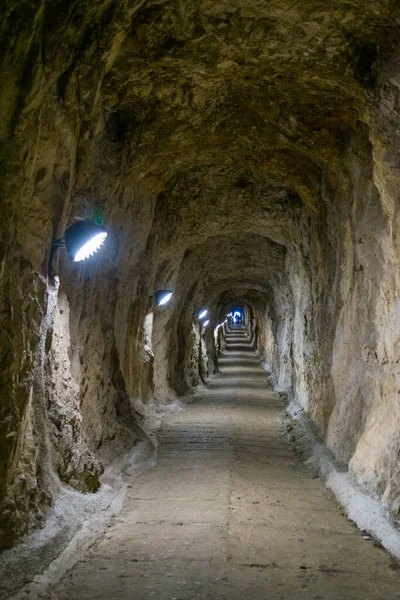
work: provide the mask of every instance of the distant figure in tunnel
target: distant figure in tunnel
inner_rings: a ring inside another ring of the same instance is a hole
[[[233,320],[234,324],[238,327],[242,325],[242,313],[239,311],[235,311],[234,313]]]

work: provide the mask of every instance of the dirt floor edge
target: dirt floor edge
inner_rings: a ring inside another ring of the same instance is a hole
[[[337,461],[333,453],[324,443],[317,433],[314,425],[302,407],[293,400],[285,408],[285,413],[296,426],[295,441],[301,444],[303,450],[307,447],[312,456],[309,460],[318,470],[320,475],[325,479],[326,485],[334,494],[346,513],[348,518],[352,521],[361,529],[369,533],[374,539],[378,540],[383,547],[400,560],[400,533],[398,525],[389,514],[388,510],[380,500],[372,496],[360,486],[352,474],[347,470],[345,466]]]

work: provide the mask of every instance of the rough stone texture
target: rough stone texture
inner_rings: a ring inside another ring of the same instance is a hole
[[[221,359],[221,374],[211,379],[209,389],[198,393],[195,401],[170,414],[159,433],[158,465],[131,483],[122,509],[87,553],[78,555],[76,563],[61,580],[51,580],[49,586],[32,585],[16,596],[14,600],[41,599],[78,600],[120,598],[124,600],[148,598],[194,600],[206,598],[239,600],[247,596],[258,600],[325,599],[366,600],[396,599],[400,583],[399,563],[371,539],[363,539],[362,533],[349,523],[338,507],[334,497],[294,454],[292,444],[282,437],[281,406],[279,395],[273,392],[244,332],[229,335],[227,352]]]
[[[0,37],[3,54],[0,70],[1,143],[0,308],[1,409],[0,416],[0,488],[2,545],[10,545],[39,520],[64,484],[85,492],[97,489],[102,468],[136,441],[138,426],[150,425],[158,405],[186,392],[218,367],[212,331],[233,303],[246,305],[253,334],[281,389],[298,398],[336,454],[372,492],[379,495],[396,516],[400,498],[399,305],[400,219],[398,185],[400,62],[396,46],[400,12],[395,0],[310,2],[242,0],[139,0],[126,2],[61,0],[49,3],[9,0],[2,7]],[[83,195],[100,204],[109,233],[108,245],[85,265],[72,265],[59,250],[52,271],[60,277],[59,289],[47,268],[51,244],[73,221],[75,199]],[[161,312],[155,308],[151,337],[148,331],[149,297],[154,290],[167,287],[175,290],[175,303]],[[211,325],[201,337],[192,314],[204,304],[210,307]]]

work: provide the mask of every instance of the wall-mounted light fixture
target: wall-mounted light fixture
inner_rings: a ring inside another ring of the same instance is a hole
[[[104,227],[91,221],[78,221],[66,230],[64,236],[66,249],[68,254],[73,262],[80,262],[87,259],[98,251],[103,244],[107,236],[107,232]]]
[[[202,325],[203,325],[203,328],[206,328],[208,325],[210,321],[209,320],[208,318],[206,321],[204,321]]]
[[[201,320],[205,318],[208,312],[208,309],[204,308],[200,308],[196,313],[197,319]]]
[[[217,325],[216,328],[217,329],[221,327],[223,327],[223,326],[227,321],[227,319],[225,319],[225,320]]]
[[[51,269],[52,259],[57,248],[62,247],[66,248],[68,255],[73,262],[81,262],[88,258],[97,252],[103,244],[107,236],[107,232],[104,227],[89,220],[81,220],[76,222],[67,229],[63,237],[53,241],[51,249],[49,263]]]
[[[158,290],[158,291],[154,293],[154,299],[157,306],[162,306],[168,303],[171,299],[174,293],[170,290]]]

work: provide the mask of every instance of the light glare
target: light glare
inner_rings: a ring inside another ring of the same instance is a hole
[[[208,311],[209,310],[205,309],[201,311],[198,317],[200,319],[204,318],[207,315]]]
[[[173,293],[171,292],[170,292],[166,294],[159,303],[159,307],[160,306],[167,304],[172,297]]]
[[[91,239],[82,246],[75,255],[74,262],[78,262],[82,261],[86,259],[90,256],[97,252],[104,242],[107,236],[107,232],[102,232],[97,234]]]
[[[209,322],[208,318],[203,324],[203,327],[207,327],[209,323]]]

